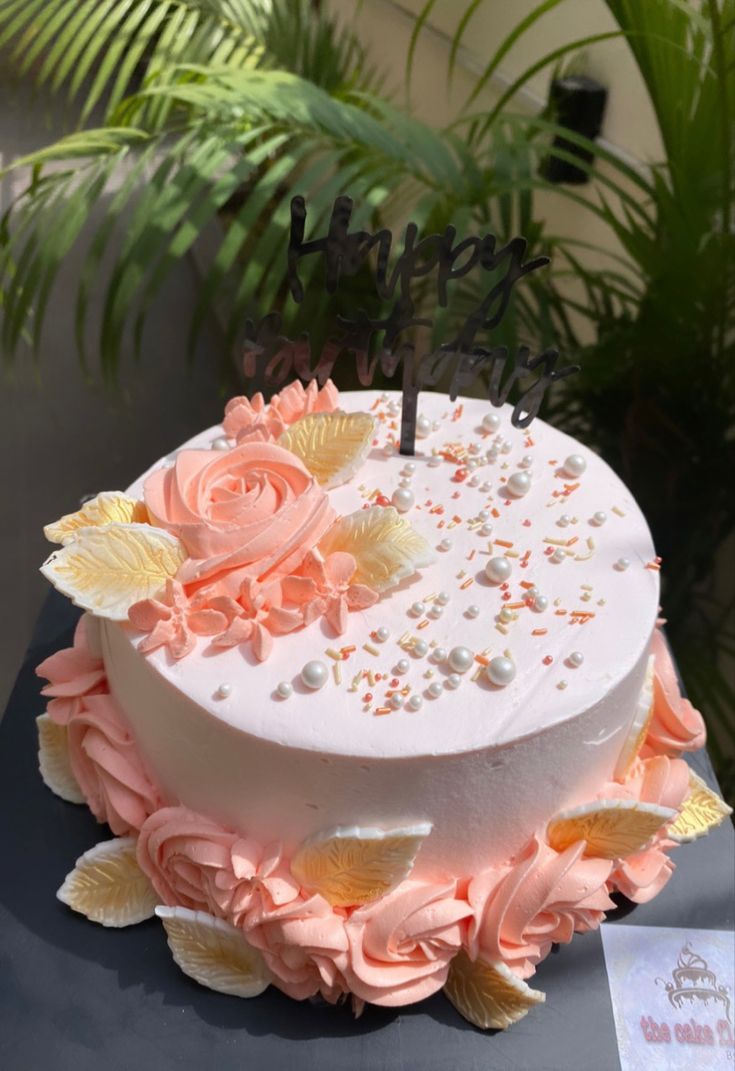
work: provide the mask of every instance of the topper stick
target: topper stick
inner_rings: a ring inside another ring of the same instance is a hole
[[[414,378],[414,363],[415,353],[413,344],[405,344],[403,348],[402,397],[400,448],[400,454],[406,456],[415,456],[415,443],[418,397],[419,391]]]

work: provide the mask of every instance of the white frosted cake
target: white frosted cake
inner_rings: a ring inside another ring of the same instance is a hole
[[[657,629],[660,567],[645,520],[623,483],[594,453],[539,420],[523,431],[485,402],[421,394],[415,457],[397,453],[400,395],[292,385],[271,401],[233,399],[223,420],[154,465],[124,493],[107,492],[46,530],[61,546],[43,567],[48,578],[85,610],[72,647],[39,666],[51,703],[39,722],[43,778],[63,798],[86,803],[116,836],[83,855],[58,894],[69,906],[106,925],[125,925],[158,913],[181,969],[214,988],[254,997],[271,983],[291,996],[393,1005],[413,1003],[442,988],[464,1016],[481,1027],[506,1027],[544,997],[526,982],[553,945],[600,924],[616,890],[641,903],[659,891],[674,870],[668,851],[719,821],[728,810],[676,756],[704,744],[702,718],[679,693],[666,646]]]

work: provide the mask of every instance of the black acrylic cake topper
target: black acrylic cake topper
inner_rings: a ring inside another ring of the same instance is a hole
[[[288,251],[288,281],[292,299],[299,304],[305,295],[298,269],[300,258],[318,253],[324,257],[326,291],[336,293],[341,277],[353,276],[363,265],[373,248],[377,248],[376,293],[381,300],[393,302],[387,317],[372,319],[364,309],[357,309],[351,318],[336,317],[342,332],[328,339],[314,365],[312,349],[306,332],[296,342],[281,335],[281,313],[271,312],[256,324],[247,320],[244,367],[246,377],[258,376],[268,386],[282,386],[293,374],[307,382],[316,378],[321,387],[330,376],[339,357],[352,354],[360,384],[370,387],[378,364],[389,379],[402,365],[402,404],[400,453],[414,454],[418,396],[420,389],[436,385],[451,366],[450,400],[454,402],[460,389],[472,386],[482,370],[488,368],[488,400],[495,406],[503,405],[515,383],[541,368],[537,379],[524,390],[514,407],[511,422],[518,428],[526,428],[537,414],[548,386],[580,370],[577,365],[556,369],[559,352],[552,347],[533,357],[526,346],[519,346],[511,362],[506,346],[485,347],[475,344],[478,333],[491,331],[502,321],[515,282],[549,262],[544,256],[523,263],[527,241],[517,236],[498,250],[495,235],[465,238],[455,245],[456,227],[448,225],[442,234],[431,234],[419,240],[416,223],[407,224],[403,250],[389,271],[393,233],[386,227],[374,233],[348,230],[354,202],[347,195],[335,199],[326,236],[305,240],[306,207],[304,198],[296,195],[291,202],[291,224]],[[489,272],[505,269],[478,306],[467,317],[453,339],[417,359],[414,342],[400,336],[411,328],[432,326],[432,320],[416,317],[411,283],[437,269],[437,305],[447,307],[448,285],[478,266]],[[383,332],[382,345],[372,345],[378,333]]]

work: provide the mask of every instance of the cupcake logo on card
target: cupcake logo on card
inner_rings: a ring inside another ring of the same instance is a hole
[[[728,986],[719,984],[715,972],[709,969],[706,959],[694,952],[687,941],[679,954],[676,966],[671,973],[671,980],[656,977],[656,983],[664,986],[670,1003],[675,1009],[679,1010],[685,1007],[700,1004],[707,1006],[720,1004],[724,1009],[727,1022],[731,1022],[731,1008]]]

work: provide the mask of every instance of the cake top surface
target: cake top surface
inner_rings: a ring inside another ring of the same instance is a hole
[[[658,564],[647,524],[626,486],[595,453],[537,418],[526,431],[511,426],[511,406],[494,409],[485,401],[424,393],[419,398],[419,423],[425,432],[412,459],[396,453],[401,404],[399,392],[358,391],[340,394],[340,409],[371,412],[378,420],[373,445],[357,475],[329,493],[330,503],[340,516],[386,501],[402,489],[404,516],[435,552],[434,561],[365,609],[349,613],[345,632],[337,637],[323,617],[304,629],[279,636],[267,660],[259,663],[247,646],[214,651],[206,637],[198,637],[194,651],[176,662],[164,647],[145,656],[163,677],[215,717],[243,731],[291,747],[379,759],[455,753],[509,743],[574,717],[597,703],[644,658],[657,615],[659,594]],[[327,681],[315,691],[302,683],[301,668],[315,659],[327,668]],[[224,434],[219,425],[194,437],[178,449],[209,449]],[[438,648],[449,654],[458,646],[472,653],[471,665],[457,673],[447,658],[437,661]],[[496,658],[508,659],[510,681],[499,686],[488,679],[486,665]],[[172,461],[178,451],[155,464],[129,488],[130,494],[141,495],[146,476]],[[488,561],[503,559],[492,580],[485,574]],[[281,699],[276,688],[283,681],[291,685],[291,695]],[[118,625],[134,643],[140,637],[129,624]],[[423,699],[418,710],[408,709],[411,695]]]

